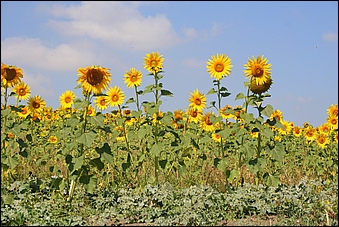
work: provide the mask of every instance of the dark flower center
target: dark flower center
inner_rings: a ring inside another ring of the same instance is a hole
[[[6,75],[5,77],[8,82],[9,81],[13,80],[16,76],[16,70],[14,69],[8,69],[7,67],[6,72],[7,77]]]
[[[224,64],[219,63],[215,65],[215,71],[218,72],[222,72],[224,69]]]
[[[92,86],[96,86],[100,84],[102,81],[104,77],[103,73],[100,70],[96,69],[92,69],[88,70],[86,77],[87,78],[87,82],[91,84]]]

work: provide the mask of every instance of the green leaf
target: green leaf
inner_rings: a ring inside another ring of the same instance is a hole
[[[154,143],[156,144],[153,144],[152,149],[151,147],[150,152],[156,156],[159,156],[161,151],[160,150],[158,144]]]
[[[104,126],[104,122],[105,118],[103,115],[104,114],[98,113],[96,114],[98,115],[88,118],[90,123],[91,123],[97,126]]]
[[[206,95],[212,94],[216,94],[218,92],[213,88],[211,88],[207,93]]]
[[[283,144],[279,142],[277,142],[274,147],[271,151],[270,153],[274,159],[280,162],[282,162],[284,158],[285,154],[285,152]]]
[[[77,138],[77,141],[81,143],[82,143],[88,147],[90,147],[95,139],[96,138],[96,134],[94,132],[90,131],[91,132],[81,134],[81,136]]]
[[[161,90],[161,96],[168,96],[173,97],[173,93],[167,90]]]
[[[225,171],[227,166],[227,160],[228,159],[224,158],[222,159],[218,162],[217,167],[220,171],[221,170]]]
[[[167,159],[159,161],[159,165],[160,165],[162,169],[165,169],[167,163]]]
[[[85,157],[81,156],[77,158],[73,158],[74,162],[74,169],[77,170],[81,168],[83,164],[84,158]]]
[[[87,193],[93,193],[97,185],[97,179],[94,175],[88,176],[89,175],[84,175],[80,177],[79,182],[83,184],[84,184],[84,188],[85,188]]]
[[[240,93],[236,95],[235,100],[244,99],[245,97],[243,93]]]
[[[124,103],[127,104],[135,102],[134,98],[130,98]]]
[[[269,103],[268,105],[264,107],[264,109],[260,112],[267,117],[270,117],[273,112],[273,108]]]
[[[94,166],[98,168],[98,170],[102,170],[104,167],[104,163],[99,159],[101,158],[98,158],[90,160],[89,164]]]
[[[113,155],[109,153],[104,152],[104,153],[101,154],[101,158],[103,159],[108,163],[112,165],[114,165],[113,159]]]

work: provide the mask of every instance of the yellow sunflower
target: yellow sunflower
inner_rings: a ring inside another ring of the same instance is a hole
[[[215,126],[213,124],[210,120],[210,116],[214,113],[210,112],[206,112],[208,113],[203,114],[200,125],[203,130],[209,132],[211,132],[215,130]]]
[[[123,92],[120,87],[116,86],[115,85],[112,89],[111,87],[107,93],[107,101],[110,106],[115,107],[113,106],[118,106],[124,103],[125,96]]]
[[[270,69],[271,71],[271,64],[268,64],[268,60],[262,55],[263,56],[258,56],[256,59],[253,55],[252,58],[254,59],[250,59],[250,57],[248,61],[246,64],[244,64],[245,69],[244,72],[247,78],[248,77],[254,78],[257,85],[261,85],[265,83],[269,80],[271,74]]]
[[[140,86],[140,85],[142,81],[142,73],[138,70],[134,68],[130,68],[130,70],[125,72],[124,77],[124,82],[127,86],[128,88]]]
[[[21,82],[21,78],[23,78],[23,70],[15,66],[7,65],[3,63],[2,62],[1,69],[1,80],[2,86],[6,87],[4,88],[12,87]]]
[[[337,105],[332,104],[327,110],[328,116],[331,116],[329,117],[333,116],[338,117],[338,105],[336,104]]]
[[[43,111],[45,106],[46,106],[46,102],[44,101],[40,95],[35,95],[35,96],[30,98],[28,102],[29,103],[29,107],[30,111],[34,113],[35,112],[41,112]]]
[[[30,87],[22,81],[20,82],[13,88],[13,92],[14,92],[16,97],[20,100],[26,100],[30,97],[31,93]]]
[[[95,105],[98,109],[102,111],[106,109],[108,107],[107,96],[96,96],[95,100],[94,101]]]
[[[213,133],[212,134],[212,139],[216,142],[220,143],[221,141],[221,136],[219,134]]]
[[[330,116],[327,118],[327,122],[331,128],[332,131],[338,128],[338,116]]]
[[[251,82],[250,86],[249,84],[249,89],[255,94],[259,94],[259,95],[269,90],[272,84],[272,80],[270,76],[269,76],[267,80],[267,81],[262,84],[257,84],[256,79],[252,77]]]
[[[189,107],[193,109],[197,109],[199,111],[203,111],[206,105],[206,96],[202,93],[198,91],[198,89],[197,88],[194,92],[190,92],[191,95],[188,100],[190,102]]]
[[[233,109],[232,106],[228,105],[225,105],[225,106],[221,108],[219,112],[220,112],[220,116],[225,119],[227,120],[230,119],[234,119],[234,121],[237,117],[236,116],[232,114],[224,113],[225,111],[229,109],[231,110]]]
[[[72,107],[72,106],[74,102],[74,98],[75,100],[76,96],[74,92],[70,90],[68,90],[61,94],[60,98],[59,96],[59,101],[63,109],[64,108],[68,108]]]
[[[326,135],[330,134],[331,130],[331,126],[326,122],[324,123],[317,128],[319,128],[319,132]]]
[[[224,77],[228,76],[230,73],[233,66],[231,62],[231,60],[227,55],[223,54],[217,54],[213,56],[211,56],[212,58],[207,61],[207,71],[210,75],[211,79],[213,77],[218,80],[220,80]]]
[[[93,92],[94,94],[98,94],[102,92],[103,89],[106,89],[111,80],[111,73],[107,71],[110,70],[110,69],[99,66],[89,66],[85,68],[79,68],[78,70],[78,74],[79,78],[77,80],[78,84],[80,84],[83,86],[83,90],[85,93],[89,93]]]
[[[58,142],[58,138],[55,136],[53,135],[49,137],[49,142],[53,144],[57,143]]]
[[[202,112],[197,110],[198,109],[194,109],[190,108],[187,110],[188,120],[189,123],[193,122],[197,123],[201,120],[202,114]]]
[[[303,129],[299,126],[295,126],[297,127],[294,127],[292,131],[294,136],[297,137],[301,137],[303,134]]]
[[[31,113],[29,107],[27,106],[25,106],[21,108],[21,112],[17,112],[18,116],[21,118],[25,118]]]
[[[163,66],[163,64],[164,58],[158,53],[160,52],[153,52],[146,54],[146,56],[144,58],[144,68],[151,73],[156,73],[162,70]]]
[[[278,109],[276,110],[274,110],[271,115],[270,118],[271,121],[273,121],[273,118],[276,118],[276,120],[281,121],[283,120],[283,116],[282,112]]]
[[[317,145],[324,149],[326,146],[326,145],[330,143],[330,141],[326,134],[320,133],[321,134],[317,134],[316,137],[316,141]]]
[[[88,106],[87,113],[88,116],[96,116],[96,111],[94,107],[90,106]]]
[[[316,128],[314,128],[310,126],[306,128],[304,128],[304,136],[307,142],[308,141],[313,141],[316,137],[317,133]]]

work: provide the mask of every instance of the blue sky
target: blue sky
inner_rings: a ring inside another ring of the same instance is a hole
[[[123,81],[123,74],[132,67],[140,70],[143,74],[141,90],[153,82],[153,78],[148,76],[143,66],[145,54],[158,51],[164,58],[164,69],[163,88],[172,92],[174,97],[162,97],[163,105],[159,108],[163,111],[185,110],[189,104],[188,100],[190,93],[196,89],[205,94],[214,87],[213,80],[206,71],[206,62],[215,54],[225,54],[231,58],[233,66],[230,76],[221,79],[221,86],[226,87],[231,95],[222,99],[222,106],[227,105],[235,106],[243,104],[243,100],[235,100],[236,95],[241,92],[246,94],[244,68],[249,58],[264,55],[272,65],[272,74],[273,84],[268,92],[272,96],[265,99],[263,105],[269,104],[283,112],[284,119],[301,126],[305,121],[317,126],[325,122],[329,105],[338,103],[338,1],[274,1],[270,2],[246,1],[165,1],[133,2],[106,1],[102,2],[58,1],[1,1],[1,62],[21,68],[24,73],[23,81],[31,87],[32,95],[41,95],[48,105],[56,108],[60,105],[59,96],[67,90],[73,90],[78,97],[82,97],[82,90],[77,88],[77,68],[98,65],[111,69],[112,77],[110,87],[121,86],[127,98],[135,97],[134,89],[128,88]],[[141,101],[154,101],[154,97],[150,94],[139,97]],[[218,99],[215,94],[207,95],[207,104]],[[248,110],[256,115],[257,110],[252,107]],[[135,104],[131,102],[130,109],[136,109]],[[216,111],[212,108],[205,111]]]

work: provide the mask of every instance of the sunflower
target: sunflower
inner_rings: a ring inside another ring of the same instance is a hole
[[[102,111],[106,109],[108,105],[107,98],[107,96],[96,96],[95,100],[94,101],[95,105],[98,109]]]
[[[214,113],[210,112],[206,112],[208,113],[203,114],[200,125],[203,130],[209,132],[211,132],[215,130],[215,126],[213,124],[210,120],[210,116]]]
[[[310,126],[304,129],[304,136],[307,142],[308,141],[313,141],[316,137],[317,133],[316,129]]]
[[[53,135],[49,137],[49,142],[53,144],[57,143],[58,142],[58,138],[55,136]]]
[[[28,102],[29,103],[29,107],[30,111],[34,113],[35,112],[39,112],[43,111],[45,106],[46,106],[46,102],[44,101],[40,95],[35,95],[35,96],[30,98]]]
[[[90,106],[88,106],[87,113],[88,116],[96,116],[96,111],[94,107]]]
[[[201,120],[202,116],[202,112],[197,110],[198,109],[195,109],[189,108],[186,113],[187,113],[188,117],[188,121],[189,123],[193,122],[197,123]]]
[[[107,99],[108,104],[113,107],[115,106],[119,106],[119,105],[123,104],[125,96],[123,92],[120,87],[116,86],[112,87],[114,88],[109,89],[109,91],[107,93],[108,96]]]
[[[70,90],[68,90],[61,94],[60,98],[59,96],[59,101],[63,109],[64,108],[68,108],[72,107],[72,106],[74,102],[74,98],[75,100],[76,96],[74,92]]]
[[[324,123],[317,128],[319,128],[319,132],[326,135],[330,134],[331,130],[331,126],[326,122]]]
[[[25,118],[31,113],[29,107],[27,106],[25,106],[21,108],[21,112],[17,112],[18,116],[21,118]]]
[[[231,60],[227,55],[223,54],[217,54],[213,56],[211,56],[213,60],[209,59],[207,62],[207,71],[210,75],[211,79],[213,77],[218,80],[220,80],[224,77],[228,76],[230,73],[233,66],[231,62]]]
[[[12,87],[21,82],[21,78],[23,78],[23,70],[15,66],[7,65],[3,63],[2,62],[1,69],[1,80],[2,86],[6,87],[4,88]]]
[[[283,119],[282,112],[278,109],[276,110],[275,110],[271,113],[270,118],[270,119],[272,122],[275,117],[278,121],[282,121]]]
[[[138,70],[134,68],[130,68],[130,70],[125,72],[124,77],[124,82],[127,86],[128,88],[140,86],[140,85],[142,81],[142,73]]]
[[[216,142],[220,143],[221,141],[221,136],[219,134],[213,133],[212,134],[212,139]]]
[[[156,73],[162,70],[163,67],[162,63],[163,65],[164,58],[157,52],[152,52],[148,54],[144,57],[144,68],[151,73]]]
[[[234,121],[237,117],[235,115],[227,113],[224,113],[225,111],[229,109],[229,110],[233,110],[232,106],[228,105],[225,105],[225,106],[221,108],[219,112],[220,112],[220,116],[225,119],[227,120],[228,119],[234,119]]]
[[[258,85],[255,78],[252,78],[251,80],[251,84],[249,85],[249,89],[255,94],[259,94],[259,95],[269,90],[272,84],[272,80],[270,76],[269,77],[267,80],[267,81],[260,85]]]
[[[317,134],[316,137],[316,142],[318,145],[319,146],[324,149],[326,146],[326,145],[330,143],[330,141],[326,134],[320,133],[321,134]]]
[[[31,93],[30,87],[22,81],[20,82],[13,88],[13,92],[14,92],[16,97],[20,100],[26,100],[30,97]]]
[[[203,111],[206,105],[206,96],[200,92],[199,92],[197,88],[194,92],[190,92],[191,94],[190,98],[187,100],[190,102],[189,107],[193,109],[197,109],[199,111]]]
[[[93,92],[94,94],[98,94],[102,92],[102,90],[106,88],[111,80],[111,73],[108,72],[110,69],[99,66],[89,66],[85,68],[79,68],[78,70],[78,74],[79,78],[77,80],[78,84],[82,84],[83,88],[84,93],[89,93]]]
[[[267,64],[268,60],[262,55],[263,56],[258,56],[256,59],[253,55],[252,58],[254,59],[250,59],[250,57],[248,61],[246,64],[244,64],[245,69],[244,72],[247,78],[248,77],[254,78],[257,85],[261,85],[265,83],[269,80],[271,74],[270,69],[271,71],[271,64]]]
[[[338,105],[336,104],[337,105],[332,104],[327,110],[328,116],[331,116],[329,117],[333,116],[338,117]]]
[[[299,126],[295,126],[297,127],[294,127],[292,131],[294,136],[297,137],[298,137],[302,136],[303,132],[303,129]]]
[[[329,116],[326,121],[327,121],[327,122],[330,126],[332,131],[333,130],[334,130],[338,128],[338,116]]]

